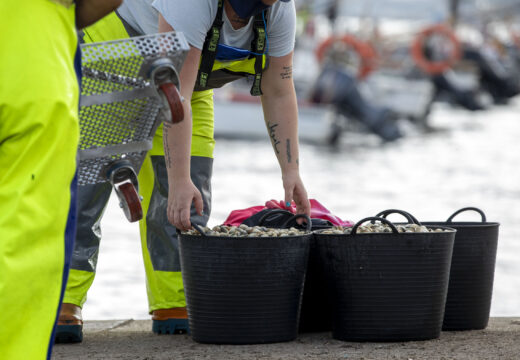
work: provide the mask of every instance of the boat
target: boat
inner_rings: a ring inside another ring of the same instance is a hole
[[[221,89],[216,89],[214,98],[215,134],[215,138],[242,139],[248,139],[252,140],[268,138],[268,133],[264,119],[260,98],[250,96],[248,92],[242,92],[234,91],[233,87],[228,85]],[[328,144],[335,135],[336,130],[334,112],[330,106],[320,106],[311,104],[305,101],[299,101],[298,105],[299,133],[299,140],[307,143]]]

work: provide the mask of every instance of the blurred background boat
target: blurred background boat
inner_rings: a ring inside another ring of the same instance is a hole
[[[247,139],[251,140],[267,138],[267,132],[260,100],[258,97],[251,97],[248,90],[241,89],[237,92],[234,87],[227,86],[223,89],[219,89],[215,91],[215,105],[214,109],[215,117],[215,138],[238,139]],[[325,144],[330,142],[330,140],[334,135],[334,110],[328,106],[316,106],[307,102],[299,101],[298,107],[299,111],[299,135],[300,141],[311,143]]]
[[[432,130],[428,120],[434,103],[442,102],[473,111],[485,110],[496,104],[505,104],[520,92],[520,28],[518,24],[520,0],[487,1],[483,0],[456,0],[444,1],[416,0],[382,0],[350,1],[328,0],[298,1],[298,33],[295,51],[293,75],[300,105],[300,140],[335,145],[345,132],[372,133],[384,142],[397,140],[410,132]],[[215,136],[226,138],[262,138],[266,132],[259,100],[248,95],[250,85],[245,81],[215,90]]]

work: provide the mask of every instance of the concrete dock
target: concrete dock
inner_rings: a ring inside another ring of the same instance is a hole
[[[497,317],[491,318],[487,328],[483,330],[456,332],[442,332],[440,338],[428,341],[391,343],[363,343],[345,342],[332,339],[331,333],[322,333],[300,334],[296,340],[289,342],[259,345],[212,345],[196,343],[189,335],[156,335],[151,332],[152,320],[130,320],[86,321],[84,328],[84,341],[79,344],[58,344],[54,346],[52,359],[177,359],[181,360],[204,359],[246,360],[253,359],[277,360],[286,359],[318,359],[379,360],[390,359],[419,360],[425,359],[430,360],[520,360],[520,318]]]

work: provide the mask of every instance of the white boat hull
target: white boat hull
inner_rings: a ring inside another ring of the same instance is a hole
[[[215,123],[215,138],[228,138],[255,139],[268,138],[268,134],[264,120],[262,105],[258,102],[247,102],[216,99],[214,103]],[[299,106],[299,141],[318,143],[326,143],[331,136],[333,131],[332,111],[329,107],[313,106]]]

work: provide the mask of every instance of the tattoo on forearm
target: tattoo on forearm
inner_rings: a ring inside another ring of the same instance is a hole
[[[296,163],[299,167],[299,159],[296,159]]]
[[[168,135],[169,133],[169,129],[171,129],[172,125],[172,124],[165,122],[164,123],[163,127],[164,135],[163,140],[164,144],[165,160],[167,168],[171,169],[172,167],[172,162],[170,152],[169,143],[169,139]]]
[[[292,66],[285,66],[284,65],[283,70],[280,74],[281,78],[284,79],[288,79],[292,78]]]
[[[275,129],[278,125],[279,124],[272,124],[272,126],[270,122],[266,125],[268,126],[269,134],[270,137],[274,148],[276,152],[276,154],[279,154],[278,146],[280,143],[280,141],[276,138]]]
[[[292,159],[291,152],[290,143],[290,139],[287,139],[286,142],[286,147],[287,157],[288,163],[291,163]]]

